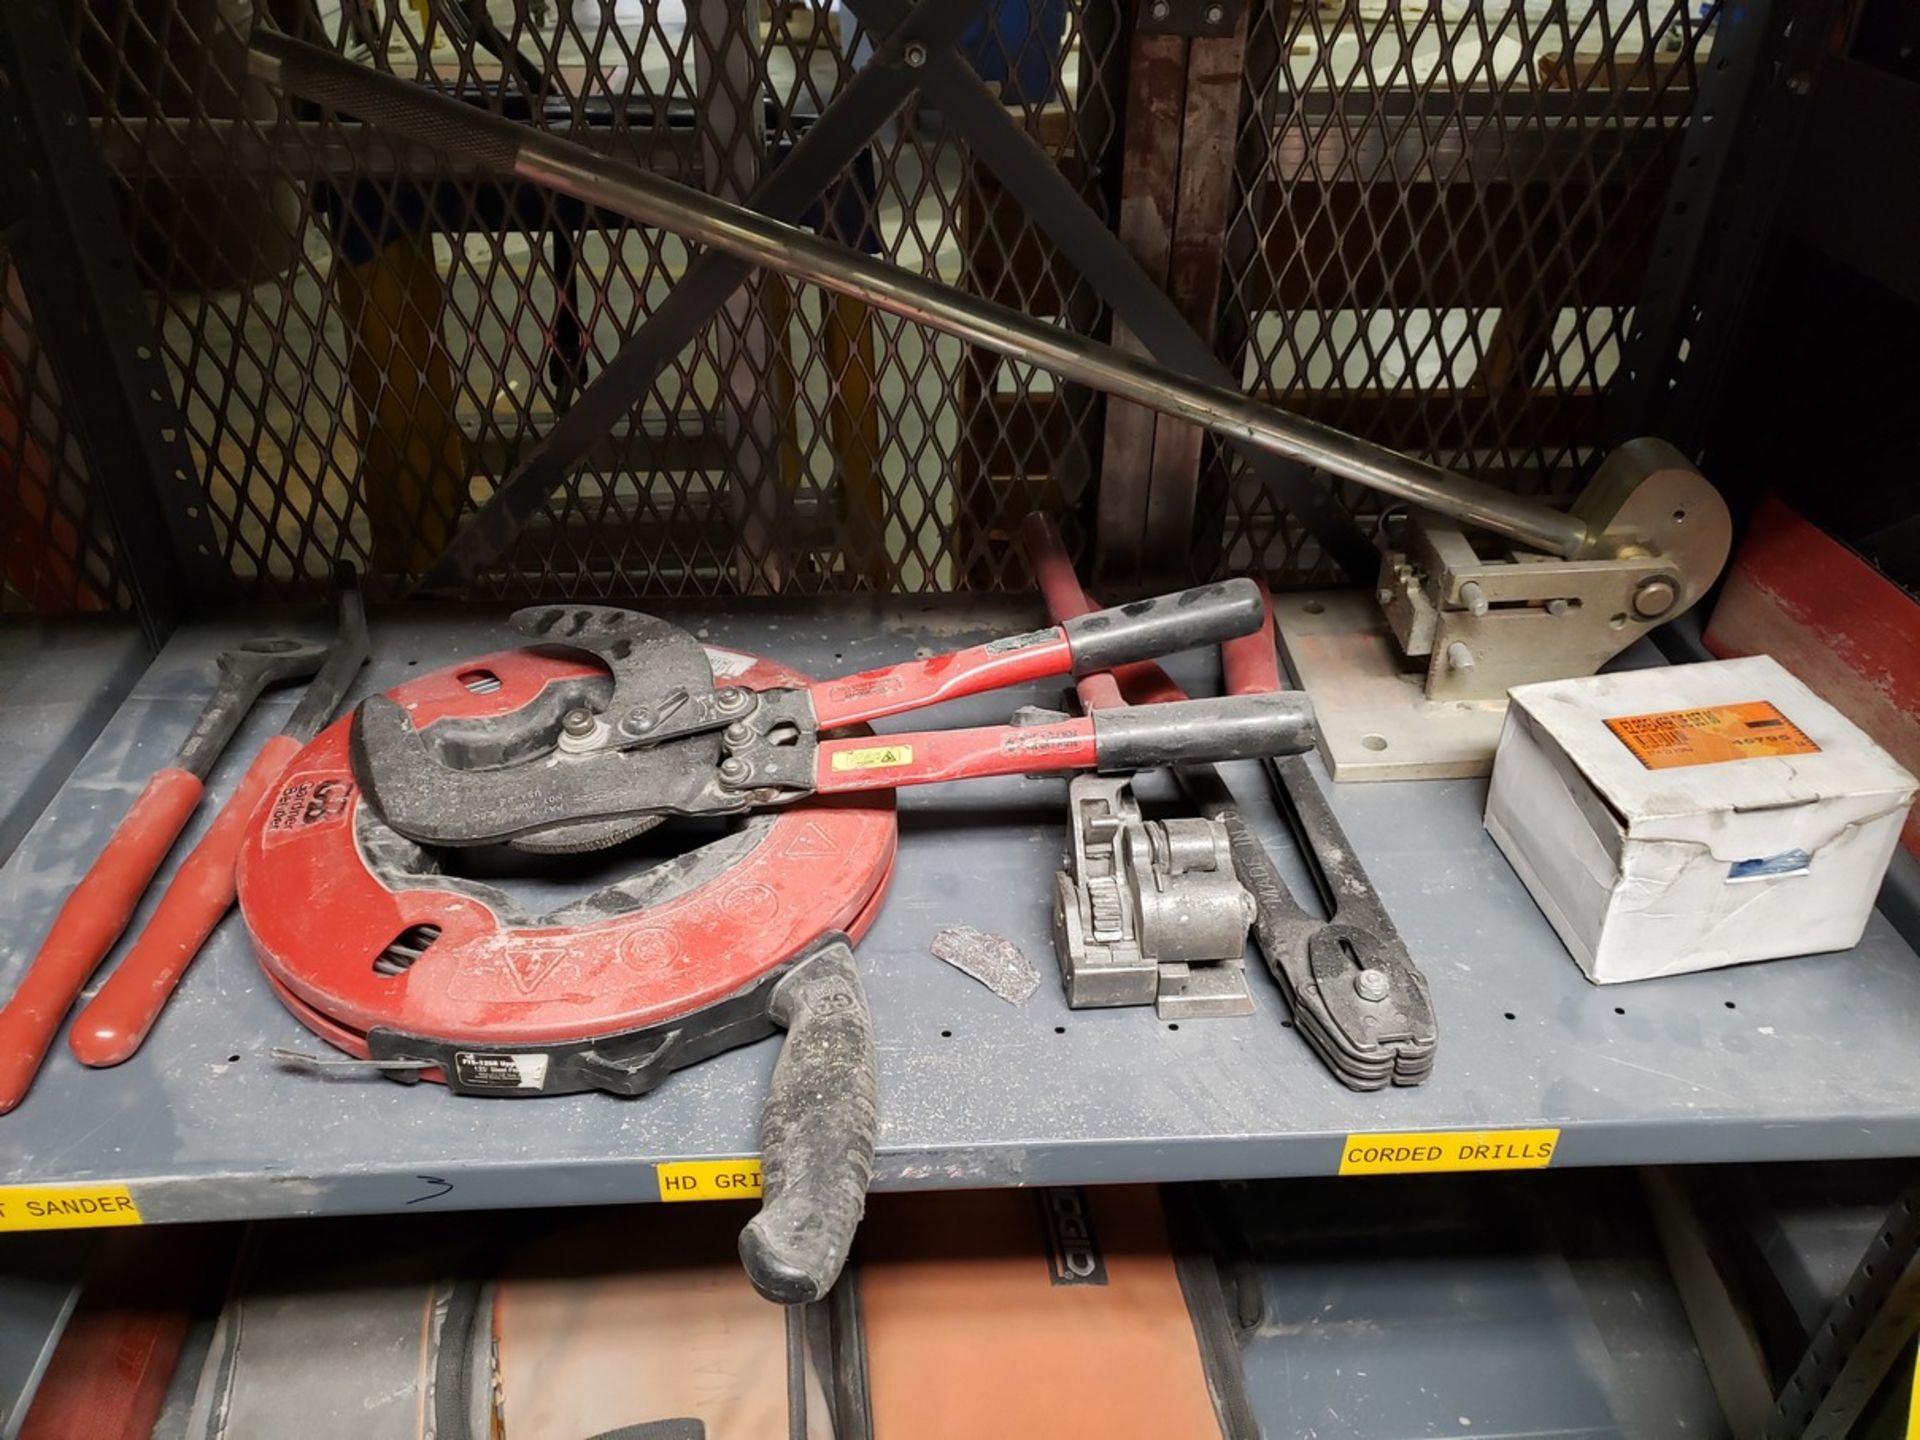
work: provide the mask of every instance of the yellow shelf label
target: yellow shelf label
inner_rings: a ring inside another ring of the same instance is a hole
[[[126,1185],[97,1184],[93,1185],[0,1186],[0,1231],[23,1231],[139,1225],[144,1221]]]
[[[1348,1135],[1341,1153],[1340,1174],[1393,1174],[1545,1168],[1553,1158],[1560,1132],[1556,1129],[1501,1129],[1466,1132],[1361,1133]]]
[[[661,1201],[666,1202],[702,1201],[760,1197],[762,1190],[761,1162],[755,1158],[661,1163],[655,1167]]]
[[[831,755],[830,768],[836,772],[897,767],[912,764],[914,748],[910,745],[890,745],[835,752]]]

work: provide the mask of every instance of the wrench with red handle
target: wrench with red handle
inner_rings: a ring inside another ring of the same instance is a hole
[[[346,634],[331,647],[284,639],[250,641],[218,657],[218,683],[172,763],[153,775],[96,860],[68,897],[14,993],[0,1011],[0,1115],[9,1112],[23,1100],[72,1004],[125,930],[149,885],[203,798],[205,776],[261,693],[269,686],[318,675],[295,713],[297,723],[322,708],[316,691],[331,690],[323,706],[329,715],[344,691],[327,680],[344,668],[348,682],[366,656],[356,577],[348,569],[341,574],[343,632],[358,626],[358,656],[349,667],[342,650],[353,650]],[[68,1041],[77,1058],[93,1066],[117,1064],[135,1052],[210,931],[234,902],[234,859],[251,811],[301,745],[291,722],[286,733],[267,742],[199,844],[184,861],[133,948],[77,1019]]]
[[[284,729],[264,744],[211,826],[181,866],[135,944],[75,1020],[69,1034],[69,1048],[84,1065],[102,1067],[121,1064],[137,1052],[184,975],[236,898],[236,864],[253,814],[277,786],[294,757],[327,724],[370,653],[363,600],[350,566],[339,575],[339,631]]]
[[[249,818],[301,746],[283,734],[267,741],[201,840],[176,872],[155,911],[130,950],[75,1019],[68,1036],[69,1048],[82,1063],[95,1068],[122,1063],[135,1053],[208,936],[233,903],[236,891],[235,864]]]
[[[151,778],[97,859],[67,899],[12,997],[0,1012],[0,1115],[11,1111],[24,1098],[69,1008],[125,929],[147,887],[200,802],[205,777],[260,694],[270,685],[313,675],[323,662],[325,647],[275,637],[250,641],[218,656],[216,686],[172,762]]]

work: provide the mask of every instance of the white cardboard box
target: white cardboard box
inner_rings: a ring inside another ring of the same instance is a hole
[[[1610,983],[1853,947],[1861,936],[1917,782],[1858,728],[1768,656],[1653,668],[1516,687],[1496,754],[1484,824],[1591,980]]]

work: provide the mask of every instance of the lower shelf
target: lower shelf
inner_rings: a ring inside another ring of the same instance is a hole
[[[1630,1172],[1579,1177],[1427,1177],[1365,1185],[1319,1181],[891,1198],[865,1234],[840,1302],[812,1316],[817,1410],[837,1415],[836,1440],[916,1434],[1036,1433],[999,1428],[1009,1407],[1053,1416],[1057,1434],[1099,1409],[1093,1390],[1159,1400],[1173,1417],[1150,1431],[1162,1440],[1222,1434],[1200,1373],[1214,1324],[1214,1393],[1243,1392],[1261,1435],[1363,1440],[1727,1435]],[[461,1414],[505,1404],[508,1436],[580,1435],[649,1418],[647,1375],[667,1389],[676,1370],[704,1366],[714,1377],[770,1366],[749,1395],[707,1409],[708,1440],[762,1440],[778,1389],[780,1317],[747,1291],[730,1245],[745,1208],[729,1204],[615,1211],[330,1220],[231,1229],[222,1248],[235,1278],[211,1275],[153,1432],[161,1440],[201,1440],[211,1389],[283,1440],[354,1434],[411,1434],[421,1404],[444,1407],[456,1382]],[[118,1248],[122,1273],[163,1236],[126,1236]],[[1163,1372],[1160,1388],[1114,1366],[1122,1354]],[[521,1388],[531,1366],[546,1377],[533,1401]],[[22,1251],[0,1245],[0,1275]],[[1044,1400],[1019,1388],[1045,1377]],[[19,1373],[1,1347],[0,1374]]]

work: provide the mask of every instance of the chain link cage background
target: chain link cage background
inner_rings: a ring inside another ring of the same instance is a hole
[[[72,51],[222,553],[247,598],[270,599],[322,590],[336,558],[358,561],[378,593],[403,590],[661,300],[690,260],[682,242],[274,94],[245,76],[243,0],[69,0]],[[1713,23],[1699,0],[1251,0],[1217,344],[1246,386],[1300,412],[1531,493],[1570,494],[1598,462],[1602,409]],[[1012,531],[1032,508],[1057,515],[1076,554],[1089,549],[1106,405],[1099,398],[817,289],[762,276],[737,296],[557,493],[477,590],[511,597],[993,589],[1025,585]],[[845,10],[766,0],[272,0],[264,14],[285,30],[685,182],[737,198],[807,130],[872,48]],[[920,98],[895,113],[803,222],[840,242],[1099,337],[1111,320],[1091,277],[1076,275],[937,111]],[[124,609],[109,533],[37,341],[30,297],[0,256],[0,524],[7,610]],[[1129,45],[1122,0],[997,0],[966,33],[959,48],[1105,224],[1118,205]],[[1206,447],[1193,573],[1265,571],[1280,585],[1327,578],[1322,557],[1229,454]],[[1366,519],[1376,498],[1343,485],[1343,501]]]

